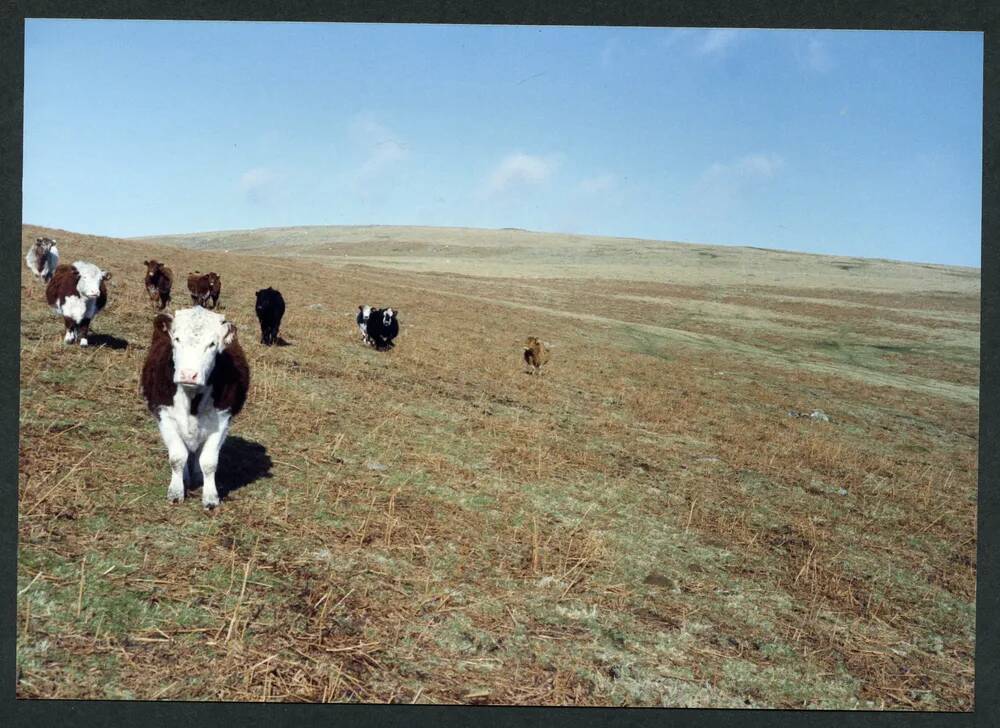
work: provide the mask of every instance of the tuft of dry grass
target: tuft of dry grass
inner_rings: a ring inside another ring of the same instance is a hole
[[[570,279],[524,280],[355,267],[323,268],[317,260],[171,248],[159,242],[122,241],[25,226],[24,243],[44,233],[58,238],[65,256],[94,260],[114,273],[110,304],[91,328],[113,347],[66,347],[38,284],[22,282],[17,691],[19,697],[369,702],[972,710],[978,402],[966,396],[978,383],[978,304],[974,296],[856,290]],[[220,311],[236,323],[253,372],[248,407],[236,420],[219,469],[224,505],[210,518],[193,502],[167,507],[168,470],[158,433],[138,394],[138,377],[154,314],[141,287],[143,258],[165,259],[179,277],[187,270],[216,270],[224,279]],[[396,350],[377,353],[360,344],[352,317],[359,302],[391,305],[404,312]],[[289,346],[262,348],[253,311],[255,289],[279,287],[288,303],[281,334]],[[546,377],[524,376],[519,344],[534,331],[556,348]],[[830,422],[787,414],[825,410]]]

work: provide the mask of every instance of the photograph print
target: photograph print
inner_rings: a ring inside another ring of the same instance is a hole
[[[974,710],[982,196],[983,33],[964,32],[27,19],[24,28],[23,221],[21,239],[16,697],[24,699],[502,705],[968,712]]]

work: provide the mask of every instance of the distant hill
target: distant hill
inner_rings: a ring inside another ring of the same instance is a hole
[[[135,238],[140,241],[209,251],[251,252],[257,255],[310,258],[329,265],[359,264],[424,272],[522,278],[589,278],[665,282],[687,285],[721,284],[725,285],[815,287],[901,292],[947,292],[963,294],[979,291],[980,269],[974,268],[901,262],[882,259],[809,254],[756,247],[712,245],[586,235],[535,232],[512,228],[496,229],[368,225],[360,226],[313,226],[217,231]]]

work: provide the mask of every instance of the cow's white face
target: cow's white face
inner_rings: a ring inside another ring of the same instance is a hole
[[[383,326],[387,327],[390,326],[391,322],[394,317],[396,313],[392,308],[387,308],[383,313]]]
[[[79,275],[79,280],[77,284],[77,291],[83,298],[90,299],[97,298],[100,293],[100,285],[102,281],[110,279],[111,274],[103,271],[98,267],[91,263],[78,261],[73,264]]]
[[[173,350],[174,382],[185,387],[200,387],[206,384],[213,370],[218,353],[231,343],[236,338],[236,327],[223,316],[200,307],[195,307],[175,312],[170,328]]]
[[[370,316],[371,310],[371,306],[364,306],[361,308],[362,318],[366,323]]]

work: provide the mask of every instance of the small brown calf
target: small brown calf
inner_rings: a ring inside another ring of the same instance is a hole
[[[532,368],[527,371],[538,373],[543,365],[549,361],[550,357],[549,351],[542,341],[533,336],[527,338],[523,345],[523,357],[525,364]]]
[[[191,295],[192,304],[206,308],[216,308],[221,290],[221,277],[213,271],[205,274],[196,271],[188,275],[187,285]],[[211,306],[207,305],[211,301]]]
[[[168,267],[154,259],[143,261],[147,268],[144,280],[146,290],[152,304],[162,311],[170,301],[172,285],[172,271]]]

